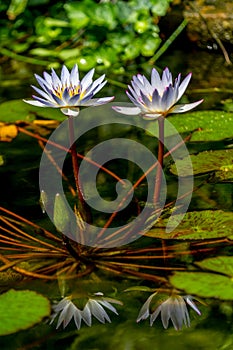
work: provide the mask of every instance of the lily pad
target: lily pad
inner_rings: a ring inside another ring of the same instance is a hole
[[[222,181],[233,181],[233,149],[229,149],[225,150],[205,151],[195,155],[191,155],[190,157],[176,160],[176,163],[172,164],[170,168],[171,172],[176,175],[182,176],[190,176],[199,174],[203,174],[215,171],[215,180]],[[193,169],[189,167],[190,158],[191,158]],[[177,173],[177,169],[179,169],[179,174]]]
[[[217,298],[221,300],[233,300],[233,279],[228,277],[213,273],[201,272],[176,272],[169,279],[171,283],[175,288],[184,290],[188,294],[195,295],[206,298]]]
[[[233,230],[232,226],[233,218],[233,213],[219,210],[214,211],[210,210],[201,211],[187,212],[184,217],[180,224],[171,232],[167,233],[166,230],[168,219],[161,220],[158,224],[145,234],[150,237],[167,239],[190,240],[195,240],[210,239],[224,237],[233,238]],[[174,220],[174,225],[179,219],[179,215],[174,215],[172,220]]]
[[[13,123],[11,122],[22,121],[30,122],[36,119],[52,119],[61,121],[65,119],[65,116],[61,113],[59,109],[38,107],[30,105],[21,100],[10,100],[12,101],[7,101],[0,104],[0,121]]]
[[[49,316],[50,312],[50,304],[48,299],[41,295],[33,291],[28,290],[18,291],[12,289],[5,293],[0,296],[0,306],[1,314],[0,331],[0,335],[6,335],[30,328],[41,321],[44,317]]]
[[[205,269],[210,270],[215,272],[220,273],[233,277],[233,257],[229,256],[217,256],[219,257],[208,258],[196,263],[196,265],[197,265],[203,269]]]
[[[233,137],[233,113],[229,112],[221,111],[199,111],[195,112],[186,113],[183,115],[170,115],[168,118],[169,122],[173,124],[176,129],[178,133],[188,133],[193,132],[191,139],[191,141],[217,141]],[[156,132],[156,136],[159,133],[154,130],[158,129],[158,123],[151,122],[149,126],[148,131]],[[166,136],[170,136],[174,134],[174,130],[170,129],[167,134],[165,129]],[[197,129],[194,133],[193,131]]]

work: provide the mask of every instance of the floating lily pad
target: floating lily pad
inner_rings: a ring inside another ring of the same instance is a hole
[[[188,133],[197,129],[199,129],[192,134],[191,141],[217,141],[233,137],[233,113],[229,112],[221,111],[198,111],[194,112],[176,115],[170,115],[168,118],[169,122],[172,123],[177,130],[178,133]],[[156,132],[157,135],[159,133],[154,130],[158,130],[158,123],[152,122],[149,128],[149,132],[151,128],[152,133]],[[174,130],[170,129],[166,135],[166,136],[170,136],[174,134]]]
[[[30,328],[41,321],[44,317],[49,316],[50,312],[50,304],[48,299],[41,295],[33,291],[28,290],[18,291],[14,290],[10,290],[0,296],[0,306],[1,314],[0,331],[0,335],[6,335]]]
[[[30,122],[36,119],[53,119],[61,121],[65,119],[65,116],[61,113],[59,109],[49,108],[36,107],[28,104],[21,100],[10,100],[12,101],[7,101],[0,104],[0,121],[6,122],[10,122],[23,121]]]
[[[203,269],[205,269],[210,270],[215,272],[220,273],[233,277],[233,257],[227,256],[217,256],[219,257],[208,258],[196,263],[196,265],[197,265]]]
[[[181,176],[190,176],[199,174],[203,174],[215,171],[215,180],[222,181],[233,181],[233,149],[228,149],[226,150],[205,151],[195,155],[191,155],[190,157],[176,160],[176,163],[172,164],[170,169],[173,174]],[[190,158],[191,158],[193,169],[189,167]],[[179,169],[179,174],[177,173],[177,169]]]
[[[175,288],[184,290],[188,294],[195,295],[206,298],[217,298],[221,300],[233,300],[233,279],[228,277],[213,273],[201,272],[176,272],[169,279],[171,283]]]
[[[180,224],[171,232],[167,233],[166,229],[169,218],[162,220],[153,228],[146,233],[147,236],[151,237],[167,239],[190,240],[210,239],[224,237],[233,238],[233,229],[232,225],[233,219],[233,213],[219,210],[214,211],[207,210],[201,211],[187,212],[184,217]],[[179,222],[179,215],[173,215],[172,222],[174,219],[174,226],[178,220]]]

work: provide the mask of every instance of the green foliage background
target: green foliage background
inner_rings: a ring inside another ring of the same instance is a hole
[[[104,1],[84,0],[80,1],[26,0],[9,0],[0,3],[0,54],[21,60],[41,65],[57,67],[64,62],[70,68],[74,63],[78,63],[80,70],[86,71],[94,67],[101,72],[107,69],[116,74],[123,74],[127,66],[133,63],[142,64],[155,54],[161,43],[159,25],[159,18],[167,13],[171,0],[156,0]]]

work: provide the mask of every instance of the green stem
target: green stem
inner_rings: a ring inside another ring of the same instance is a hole
[[[158,154],[158,161],[159,167],[158,165],[157,170],[155,182],[154,195],[153,200],[154,198],[154,205],[159,208],[159,204],[162,180],[163,170],[164,147],[164,118],[163,116],[158,119],[159,129],[159,135]]]
[[[166,41],[162,46],[148,62],[149,64],[153,65],[158,59],[168,48],[178,36],[184,29],[186,26],[188,22],[185,18],[181,23],[168,39]]]

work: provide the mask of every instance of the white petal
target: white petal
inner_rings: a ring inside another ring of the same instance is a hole
[[[153,298],[157,293],[158,292],[156,292],[151,295],[150,296],[143,305],[139,312],[137,319],[137,323],[138,322],[145,319],[149,317],[149,310],[150,304]]]
[[[70,82],[71,86],[78,86],[80,84],[79,77],[78,65],[76,64],[75,64],[71,71],[70,76]]]
[[[141,113],[141,109],[137,107],[123,107],[113,106],[112,108],[117,112],[122,114],[129,115],[137,115]]]
[[[68,116],[72,116],[74,117],[78,116],[79,112],[79,108],[78,107],[76,108],[61,108],[61,112],[66,115]]]
[[[178,94],[177,101],[179,100],[184,93],[190,81],[192,74],[193,73],[189,73],[185,78],[180,85],[178,89]]]
[[[85,75],[81,81],[82,92],[83,91],[84,91],[89,87],[92,82],[92,78],[94,74],[95,69],[94,68],[92,69]]]
[[[65,65],[63,65],[61,73],[61,79],[62,85],[65,85],[66,86],[70,84],[70,75],[69,71]]]
[[[185,299],[185,300],[190,307],[199,315],[201,315],[201,313],[199,309],[197,308],[196,304],[192,301],[192,297],[191,296],[187,296],[183,298]]]
[[[108,301],[104,300],[98,300],[98,303],[104,306],[113,312],[118,315],[118,313],[114,306],[109,303]],[[118,301],[117,302],[118,304]],[[119,303],[120,305],[120,302]]]
[[[146,120],[155,120],[159,118],[159,117],[163,115],[162,113],[145,113],[147,114],[143,114],[143,118]]]
[[[156,309],[151,315],[150,318],[150,325],[151,327],[158,316],[161,310],[161,305],[157,308]]]
[[[111,322],[111,321],[107,313],[104,309],[99,303],[99,302],[93,299],[89,299],[88,304],[89,302],[89,306],[91,313],[99,322],[104,323],[106,319],[110,324]]]
[[[82,312],[81,310],[81,316],[85,323],[89,326],[91,326],[92,322],[91,315],[91,313],[88,302],[87,303],[84,308]]]
[[[110,97],[100,98],[93,99],[90,99],[86,101],[83,102],[81,99],[80,104],[82,106],[96,106],[105,104],[113,100],[114,98],[114,96]]]
[[[47,106],[40,102],[35,100],[27,100],[23,99],[23,101],[29,104],[39,107],[47,107]]]
[[[183,113],[192,109],[199,105],[199,104],[203,102],[203,98],[202,100],[200,100],[196,102],[188,104],[184,104],[178,105],[173,106],[169,112],[170,113]]]

